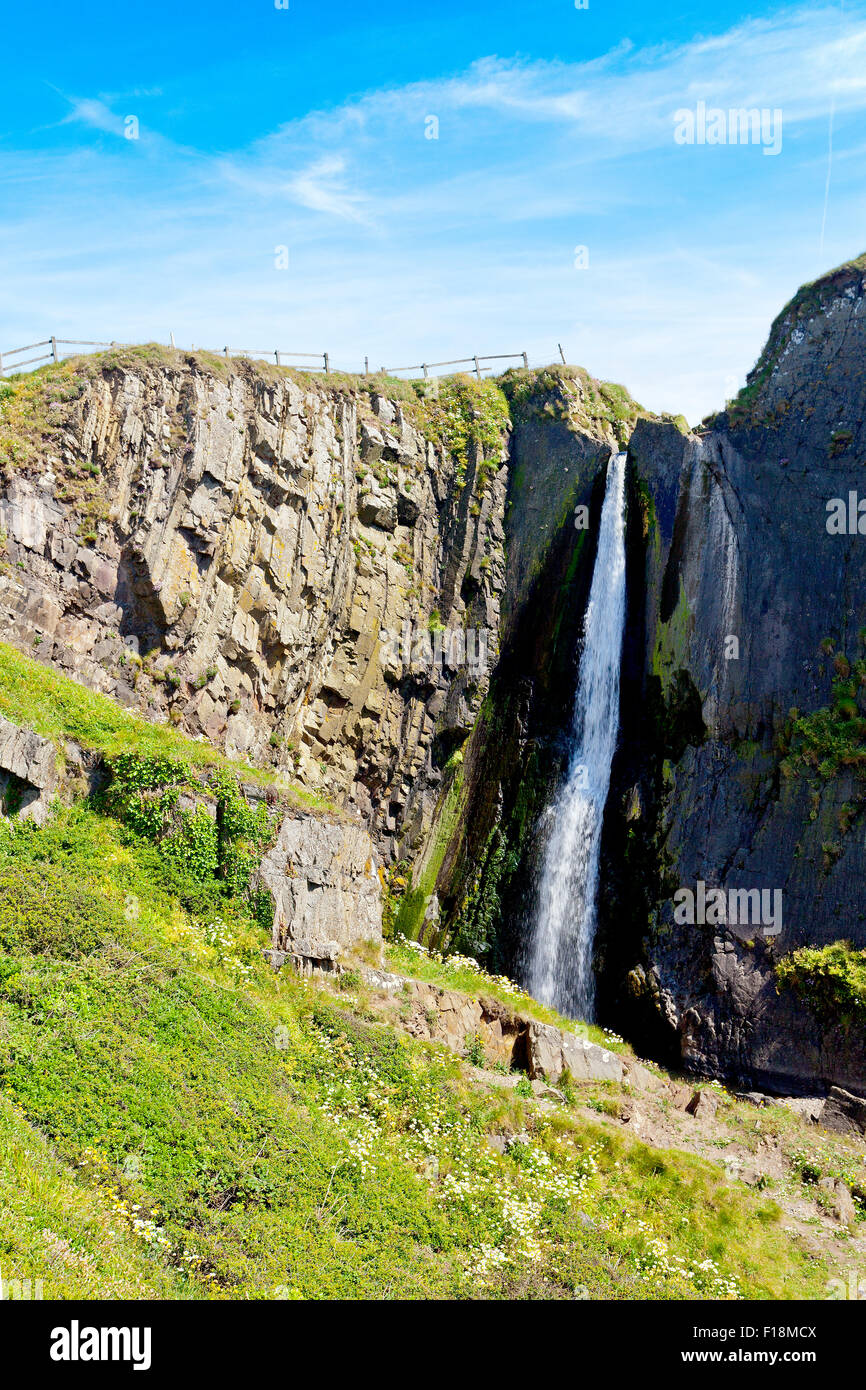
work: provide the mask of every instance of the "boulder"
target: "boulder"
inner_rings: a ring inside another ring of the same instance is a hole
[[[710,1090],[699,1090],[694,1093],[685,1108],[687,1113],[698,1119],[713,1118],[717,1112],[719,1101],[719,1097]]]
[[[819,1122],[822,1127],[835,1132],[860,1136],[866,1135],[866,1099],[855,1095],[839,1087],[833,1086],[830,1091],[821,1113]]]
[[[373,526],[392,533],[396,528],[398,512],[394,500],[390,497],[374,494],[370,494],[361,498],[358,505],[358,518],[364,525]]]
[[[401,525],[413,527],[416,523],[420,514],[420,505],[412,496],[400,491],[397,498],[397,514],[398,520]]]
[[[857,1214],[855,1205],[850,1190],[845,1183],[838,1179],[828,1176],[820,1180],[819,1186],[830,1194],[833,1200],[832,1213],[835,1220],[844,1225],[850,1225],[856,1220]]]
[[[0,717],[0,799],[7,809],[22,818],[29,818],[41,825],[49,811],[50,798],[58,783],[55,748],[50,740],[42,738],[30,729],[18,726]]]
[[[665,1092],[668,1088],[666,1081],[646,1067],[635,1061],[631,1061],[626,1064],[624,1072],[624,1080],[636,1091],[658,1094]]]
[[[342,949],[358,941],[381,941],[382,906],[378,862],[368,831],[359,823],[327,820],[314,816],[292,815],[285,817],[275,843],[262,860],[256,875],[258,886],[269,890],[274,903],[273,948],[314,961],[336,959],[328,953],[333,946]]]
[[[620,1083],[623,1079],[623,1063],[617,1055],[586,1040],[547,1024],[529,1020],[527,1030],[528,1066],[531,1079],[543,1078],[556,1083],[567,1071],[573,1080],[608,1080]]]

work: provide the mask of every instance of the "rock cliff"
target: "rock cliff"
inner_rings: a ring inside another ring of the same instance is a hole
[[[801,946],[866,945],[866,893],[861,872],[866,804],[866,257],[802,289],[780,315],[743,393],[694,433],[680,417],[649,417],[624,391],[571,368],[510,372],[497,382],[400,383],[381,379],[311,378],[258,364],[142,348],[64,364],[0,385],[0,614],[13,642],[126,705],[268,767],[335,812],[328,820],[288,815],[259,872],[276,905],[274,949],[328,964],[342,948],[378,936],[383,889],[386,925],[437,944],[449,943],[519,978],[550,799],[566,763],[580,636],[592,572],[606,465],[612,450],[628,446],[627,613],[622,666],[620,735],[605,818],[596,960],[600,1019],[667,1062],[767,1090],[864,1092],[866,1048],[849,1015],[828,1016],[783,983],[776,966]],[[705,895],[722,889],[730,915],[704,916]],[[676,915],[683,892],[702,904],[696,921]]]
[[[430,820],[441,776],[432,748],[437,737],[445,751],[469,733],[496,658],[501,594],[504,584],[505,410],[495,386],[467,384],[427,406],[402,383],[403,398],[390,399],[371,383],[325,383],[281,370],[153,349],[125,351],[62,365],[3,386],[0,613],[12,640],[113,698],[274,769],[332,803],[357,810],[385,846],[409,815],[409,793],[415,792],[413,843]],[[452,414],[462,428],[436,433]]]
[[[866,947],[866,888],[863,878],[864,639],[866,635],[866,556],[864,534],[848,528],[849,495],[862,489],[866,435],[866,257],[802,290],[775,321],[765,350],[739,398],[694,436],[659,422],[639,421],[629,446],[633,499],[630,545],[630,605],[623,672],[623,726],[606,826],[603,920],[598,959],[608,1008],[655,1035],[657,1049],[699,1071],[788,1090],[833,1083],[863,1091],[866,1060],[861,1030],[840,1018],[821,1017],[778,986],[773,964],[803,944],[820,947],[839,940]],[[781,922],[693,924],[675,921],[674,894],[699,883],[724,889],[779,892]],[[844,534],[831,521],[844,502]]]

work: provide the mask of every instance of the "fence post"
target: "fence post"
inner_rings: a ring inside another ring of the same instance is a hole
[[[53,360],[55,363],[58,361],[57,344],[56,337],[51,335],[50,341],[52,350]]]
[[[368,356],[365,356],[365,377],[369,376],[369,360]]]
[[[481,372],[480,367],[479,360],[476,354],[473,360],[474,360],[477,378],[480,382],[481,378]]]
[[[224,356],[227,360],[229,357],[229,350],[227,346],[225,346],[224,349]]]
[[[324,370],[326,374],[329,373],[329,356],[328,352],[323,354],[324,360]]]
[[[3,369],[2,358],[2,353],[0,353],[0,375],[2,375],[4,368]]]
[[[528,369],[528,357],[526,352],[523,352],[522,355],[525,369]]]
[[[275,350],[275,361],[277,366],[280,366],[280,354],[279,350]]]
[[[559,353],[563,364],[567,363],[565,357],[561,344],[558,344]]]
[[[425,380],[429,377],[429,374],[427,364],[422,364],[422,368]]]

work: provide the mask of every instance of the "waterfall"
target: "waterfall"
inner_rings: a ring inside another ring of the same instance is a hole
[[[592,1020],[594,1010],[593,945],[596,925],[599,858],[602,823],[618,729],[621,651],[625,612],[625,453],[619,453],[609,460],[595,564],[584,625],[567,776],[561,789],[545,814],[546,844],[539,876],[529,956],[528,988],[535,997],[570,1016]]]

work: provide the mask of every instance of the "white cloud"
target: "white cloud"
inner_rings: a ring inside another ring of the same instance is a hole
[[[79,123],[96,130],[123,136],[123,118],[115,114],[103,101],[97,99],[77,98],[71,100],[71,111],[62,119],[61,124]]]
[[[799,9],[685,44],[641,51],[626,43],[593,62],[566,64],[484,58],[459,76],[368,93],[331,111],[313,111],[241,149],[217,152],[183,149],[156,132],[158,104],[142,127],[149,159],[129,158],[129,141],[94,141],[88,133],[123,135],[123,96],[73,99],[63,124],[77,132],[77,146],[3,155],[0,168],[8,210],[0,235],[0,255],[17,270],[6,286],[6,347],[52,331],[64,336],[175,339],[179,342],[328,349],[341,365],[445,359],[478,351],[527,350],[534,360],[554,360],[558,341],[591,371],[623,381],[650,407],[683,410],[693,421],[721,402],[729,375],[745,376],[780,305],[799,283],[827,267],[815,262],[823,201],[827,119],[831,97],[837,110],[837,160],[853,172],[855,116],[866,106],[866,22],[855,14]],[[701,99],[721,105],[783,107],[786,143],[780,160],[756,160],[752,149],[681,150],[672,144],[672,112]],[[861,182],[852,177],[832,190],[827,228],[827,263],[858,253],[864,209]],[[273,247],[290,245],[290,271],[274,270]],[[440,140],[424,139],[424,119],[433,112],[440,120]],[[576,244],[590,246],[590,270],[574,270]]]

